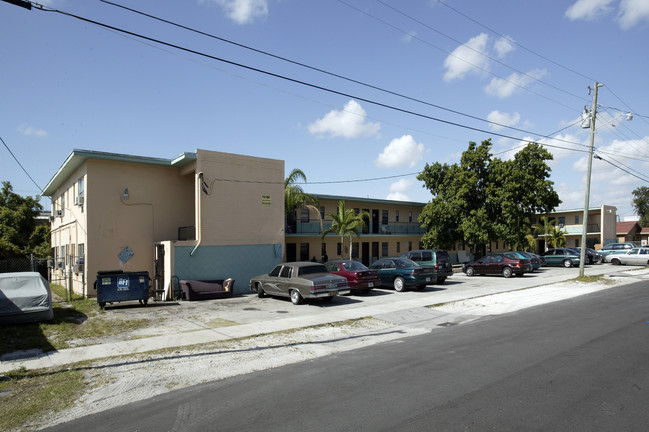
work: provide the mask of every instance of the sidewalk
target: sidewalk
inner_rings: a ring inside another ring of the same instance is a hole
[[[588,274],[608,274],[614,282],[609,285],[592,283],[588,284],[567,283],[552,277],[527,277],[510,280],[506,283],[499,279],[489,278],[467,278],[463,275],[454,275],[453,281],[442,286],[430,287],[424,292],[393,293],[381,290],[374,294],[339,298],[325,307],[316,302],[305,306],[294,306],[281,300],[249,296],[239,299],[237,306],[228,311],[233,317],[253,310],[254,316],[246,323],[225,327],[185,331],[144,338],[53,351],[28,358],[11,359],[11,355],[5,355],[0,363],[0,373],[20,368],[35,369],[61,366],[77,362],[140,353],[168,348],[177,348],[266,334],[343,321],[368,317],[378,318],[398,325],[416,325],[431,330],[436,327],[467,322],[481,316],[508,312],[522,308],[564,299],[643,280],[649,280],[649,269],[637,269],[629,271],[631,267],[605,267],[589,269]],[[294,316],[269,320],[269,310],[260,310],[262,306],[273,309],[284,308]],[[244,308],[240,305],[258,306]],[[549,284],[537,286],[545,282]]]

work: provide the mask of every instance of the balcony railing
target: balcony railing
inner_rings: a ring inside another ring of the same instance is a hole
[[[426,230],[417,223],[400,222],[402,223],[394,223],[385,225],[381,224],[375,227],[370,223],[368,232],[361,233],[361,235],[421,235],[425,234]],[[309,235],[320,235],[332,225],[332,221],[325,221],[321,224],[318,220],[318,222],[297,222],[294,230],[288,226],[286,228],[286,234]]]

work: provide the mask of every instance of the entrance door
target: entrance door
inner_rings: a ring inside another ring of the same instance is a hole
[[[362,242],[361,261],[365,266],[369,266],[370,264],[369,243],[370,242]]]
[[[287,262],[293,262],[297,260],[296,248],[296,244],[294,243],[287,243],[286,246],[286,258]]]
[[[372,250],[371,261],[372,263],[378,260],[379,258],[379,243],[377,242],[372,242]]]
[[[379,211],[373,208],[372,213],[372,233],[374,234],[378,234],[379,232]]]

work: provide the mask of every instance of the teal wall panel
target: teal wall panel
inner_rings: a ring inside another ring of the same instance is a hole
[[[174,273],[180,280],[216,280],[230,278],[235,279],[234,294],[245,294],[250,293],[249,282],[252,277],[269,272],[281,261],[282,256],[281,245],[264,245],[211,246],[199,246],[192,257],[190,254],[194,247],[176,247]]]

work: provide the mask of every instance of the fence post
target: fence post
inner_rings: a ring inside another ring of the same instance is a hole
[[[33,253],[31,254],[30,255],[30,267],[32,272],[36,271],[36,269],[34,259]]]

